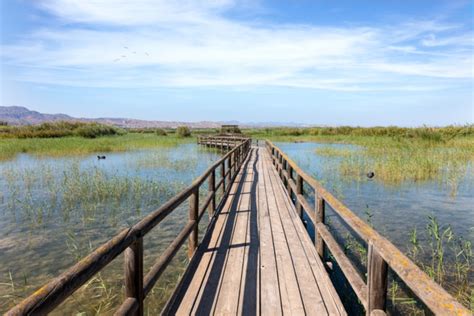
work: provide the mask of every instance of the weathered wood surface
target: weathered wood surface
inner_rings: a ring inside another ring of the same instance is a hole
[[[256,314],[273,315],[285,314],[346,315],[341,302],[305,229],[295,208],[291,202],[265,149],[254,148],[249,158],[244,164],[231,188],[229,197],[197,251],[180,285],[165,309],[164,314],[233,315],[237,314],[250,315]]]

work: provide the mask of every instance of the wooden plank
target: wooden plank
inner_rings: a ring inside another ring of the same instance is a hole
[[[283,200],[287,206],[288,218],[285,216],[283,221],[287,223],[292,223],[298,233],[298,237],[311,267],[316,284],[320,290],[326,306],[330,314],[346,315],[345,311],[341,301],[331,282],[322,262],[318,255],[308,234],[301,220],[296,211],[292,202],[288,199]],[[273,168],[273,178],[278,180],[278,175]],[[279,181],[278,185],[282,191],[284,189],[283,184]],[[296,243],[291,247],[296,247]]]
[[[185,289],[186,291],[177,311],[177,314],[189,314],[195,311],[201,301],[203,292],[216,257],[221,242],[224,234],[228,217],[228,210],[238,196],[235,194],[237,190],[238,185],[233,185],[230,190],[230,194],[221,211],[217,216],[216,222],[212,231],[212,237],[207,245],[202,245],[199,249],[201,256],[199,264],[191,281],[189,281],[189,286]],[[236,180],[237,183],[240,179],[241,174],[239,174]]]
[[[252,178],[252,174],[247,173],[243,178],[243,185],[242,190],[239,195],[239,202],[236,208],[230,210],[230,212],[236,212],[234,231],[230,244],[227,245],[227,254],[226,265],[220,280],[220,286],[219,293],[216,299],[214,313],[220,315],[235,315],[239,309],[240,287],[244,278],[243,274],[244,268],[246,248],[248,247],[247,242],[248,215],[250,198],[249,192]]]
[[[192,313],[205,315],[213,313],[215,309],[217,300],[222,284],[222,279],[228,260],[228,253],[229,247],[236,229],[237,215],[236,210],[240,202],[241,193],[240,192],[245,182],[245,166],[239,170],[238,177],[231,187],[234,191],[232,203],[227,204],[227,207],[223,208],[222,211],[228,214],[222,237],[218,246],[216,255],[208,275],[200,292]]]
[[[277,202],[277,214],[274,215],[278,221],[282,222],[287,241],[286,241],[294,267],[297,280],[299,286],[299,290],[306,314],[315,315],[327,315],[328,311],[323,301],[323,298],[317,285],[317,281],[314,277],[310,264],[302,247],[301,243],[294,226],[292,225],[291,220],[288,215],[288,206],[285,202],[288,198],[281,186],[282,182],[277,179],[274,175],[272,171],[268,165],[269,179],[269,188]],[[286,266],[285,269],[290,268]]]
[[[258,181],[258,190],[259,198],[258,202],[260,238],[260,310],[263,315],[282,315],[282,310],[278,277],[277,270],[270,217],[265,186],[263,181]],[[259,173],[262,174],[264,166],[263,159],[260,158],[258,164]]]
[[[304,314],[305,312],[294,265],[288,245],[284,229],[280,217],[276,198],[272,188],[271,181],[272,181],[269,175],[269,169],[264,160],[264,167],[262,171],[263,179],[267,194],[266,198],[268,203],[273,236],[279,281],[282,304],[282,309],[284,314]]]
[[[260,178],[257,166],[259,158],[259,154],[257,150],[252,150],[253,157],[248,168],[248,172],[252,171],[253,177],[250,187],[249,202],[249,216],[247,232],[247,241],[249,245],[246,252],[246,260],[244,263],[245,276],[242,280],[240,295],[238,315],[260,315],[259,294],[259,248],[258,215],[257,202],[259,197],[258,194],[257,185]],[[244,159],[243,155],[240,159]]]

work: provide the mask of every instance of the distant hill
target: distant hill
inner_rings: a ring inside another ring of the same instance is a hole
[[[184,125],[194,128],[218,128],[223,124],[237,124],[243,127],[264,127],[287,126],[304,126],[297,123],[261,122],[241,123],[236,121],[222,122],[205,121],[195,122],[165,121],[157,121],[143,120],[124,118],[77,118],[64,114],[47,114],[27,109],[29,108],[18,106],[0,106],[0,121],[4,121],[11,125],[29,125],[40,124],[45,122],[64,121],[96,122],[126,128],[175,128]]]
[[[0,106],[0,121],[4,121],[11,125],[29,125],[40,124],[45,122],[68,121],[95,122],[127,128],[174,128],[181,125],[186,125],[192,128],[216,128],[221,126],[220,122],[189,122],[167,121],[153,121],[122,118],[77,118],[64,114],[46,114],[30,110],[26,107],[14,106]]]
[[[0,106],[0,120],[8,122],[11,125],[19,125],[38,124],[49,121],[49,122],[54,121],[74,120],[74,118],[64,114],[45,114],[27,109],[28,108],[17,106],[7,106],[9,107]]]

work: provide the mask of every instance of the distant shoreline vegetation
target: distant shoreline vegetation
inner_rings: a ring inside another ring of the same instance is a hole
[[[410,128],[393,126],[383,127],[353,127],[349,126],[331,127],[286,128],[272,128],[250,129],[244,130],[245,133],[258,137],[267,137],[272,138],[277,137],[302,137],[306,136],[311,137],[339,136],[362,137],[383,137],[420,139],[437,142],[446,141],[455,137],[474,136],[474,124],[468,125],[454,125],[443,127],[426,127],[428,126]]]
[[[62,121],[61,122],[45,123],[37,125],[14,126],[4,125],[0,124],[0,138],[55,138],[71,136],[77,136],[87,138],[94,138],[102,136],[118,135],[126,133],[125,131],[119,128],[107,125],[95,123],[72,122]]]
[[[56,156],[67,155],[79,155],[95,153],[114,152],[166,146],[173,146],[183,143],[192,141],[194,135],[216,133],[220,131],[213,128],[203,129],[192,129],[182,126],[175,129],[149,128],[136,128],[124,129],[109,125],[94,123],[60,121],[35,125],[20,126],[0,125],[0,160],[10,159],[21,153]],[[346,127],[276,128],[254,128],[242,129],[242,133],[258,139],[271,139],[275,141],[311,141],[325,143],[350,143],[364,146],[384,143],[388,140],[393,144],[407,144],[416,143],[425,146],[436,146],[460,148],[468,148],[474,145],[474,125],[431,127],[405,128],[401,127]]]

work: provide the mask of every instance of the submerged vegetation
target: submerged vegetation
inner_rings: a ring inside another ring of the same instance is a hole
[[[0,312],[4,312],[30,294],[41,285],[76,262],[81,258],[124,228],[132,225],[183,189],[218,157],[217,153],[200,149],[190,144],[178,147],[153,149],[108,156],[106,161],[96,161],[95,156],[54,158],[48,159],[29,157],[21,163],[5,162],[0,165],[0,225],[2,233],[0,240],[0,301]],[[123,299],[123,261],[119,258],[79,289],[70,300],[56,311],[60,314],[110,314]],[[183,206],[171,214],[147,238],[145,246],[145,263],[148,268],[175,237],[187,220],[187,207]],[[175,263],[170,266],[155,287],[146,306],[150,314],[158,314],[185,267],[187,258],[185,249],[174,259]],[[131,134],[119,138],[138,136]],[[156,138],[154,133],[146,136]]]
[[[325,157],[338,159],[338,172],[344,180],[365,180],[367,172],[375,172],[374,180],[389,185],[398,185],[407,181],[418,182],[437,180],[450,187],[452,196],[456,194],[459,179],[465,175],[474,160],[474,125],[460,126],[407,128],[397,127],[372,127],[368,128],[356,127],[285,128],[262,129],[258,130],[254,129],[245,131],[257,138],[269,138],[273,140],[294,142],[311,141],[328,144],[327,146],[316,149],[316,154]],[[354,144],[352,148],[334,146],[330,144]]]
[[[398,184],[408,181],[417,182],[431,180],[437,180],[449,186],[453,195],[456,194],[458,180],[465,175],[468,167],[474,160],[474,138],[466,138],[462,137],[439,143],[428,142],[421,140],[415,140],[384,138],[373,138],[357,141],[358,147],[354,148],[338,148],[331,146],[327,146],[316,149],[316,153],[322,156],[339,158],[338,172],[346,179],[361,180],[366,178],[366,173],[371,171],[375,173],[375,180],[390,185]]]

